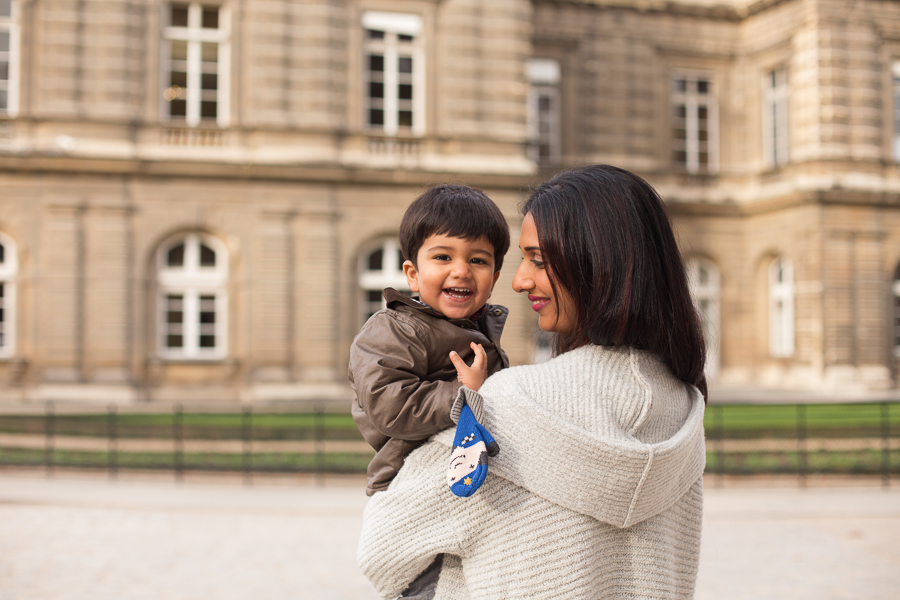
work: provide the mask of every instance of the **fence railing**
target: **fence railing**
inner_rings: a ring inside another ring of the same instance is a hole
[[[900,402],[881,402],[770,404],[714,404],[707,407],[705,419],[707,447],[707,472],[719,475],[740,475],[764,473],[797,475],[802,485],[808,476],[815,474],[880,476],[885,486],[900,473]]]
[[[331,404],[308,402],[271,405],[145,405],[76,407],[66,403],[0,407],[0,466],[42,467],[51,473],[56,469],[74,467],[107,470],[113,478],[122,469],[170,470],[179,478],[187,471],[227,471],[243,473],[248,482],[253,473],[363,473],[374,452],[360,435],[349,413]],[[900,403],[893,402],[830,404],[711,404],[706,410],[707,472],[715,475],[787,474],[797,476],[801,484],[812,474],[863,475],[880,476],[886,487],[900,472]]]

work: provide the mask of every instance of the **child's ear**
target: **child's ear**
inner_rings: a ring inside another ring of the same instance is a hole
[[[418,276],[416,268],[411,261],[407,260],[402,265],[404,274],[406,278],[411,291],[416,293],[420,292],[417,278]]]
[[[498,280],[500,275],[500,271],[496,271],[493,276],[492,284],[491,287],[491,291],[492,291]]]

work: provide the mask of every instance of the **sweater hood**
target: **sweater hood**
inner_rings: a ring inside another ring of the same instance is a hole
[[[484,398],[484,425],[500,444],[500,455],[490,460],[490,472],[565,508],[618,527],[629,527],[667,510],[685,494],[701,476],[706,463],[703,424],[704,401],[699,390],[675,378],[663,362],[646,351],[590,345],[566,353],[542,364],[506,369],[489,378],[478,393],[463,387],[460,391],[473,406]],[[452,446],[453,430],[440,433],[435,440]]]

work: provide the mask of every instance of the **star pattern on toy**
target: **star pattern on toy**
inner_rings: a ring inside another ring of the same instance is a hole
[[[464,483],[467,485],[471,485],[472,483],[472,479],[468,477],[467,476],[464,480]]]

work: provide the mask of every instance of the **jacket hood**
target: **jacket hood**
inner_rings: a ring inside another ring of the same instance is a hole
[[[705,446],[703,430],[704,399],[698,389],[675,378],[664,363],[646,351],[590,345],[566,353],[545,363],[507,369],[490,377],[479,391],[484,400],[485,427],[500,444],[500,455],[490,460],[490,471],[558,505],[618,527],[628,527],[663,512],[680,499],[702,475],[705,464]],[[452,431],[440,434],[437,439],[452,446]],[[461,394],[480,395],[463,388]]]

